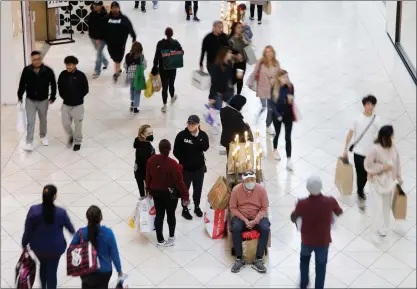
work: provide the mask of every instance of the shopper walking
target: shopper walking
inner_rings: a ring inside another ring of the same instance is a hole
[[[172,28],[168,27],[165,31],[166,38],[159,41],[156,47],[152,71],[152,74],[155,75],[159,74],[161,78],[162,86],[162,90],[163,106],[161,111],[166,113],[167,109],[168,89],[170,94],[172,105],[177,100],[177,96],[175,93],[175,82],[177,69],[183,66],[181,54],[182,56],[184,53],[183,49],[178,41],[172,38],[173,36],[173,32]]]
[[[134,114],[138,114],[139,112],[140,99],[142,90],[135,86],[135,80],[138,69],[142,69],[141,73],[143,74],[143,81],[145,84],[144,71],[147,67],[147,62],[143,53],[143,49],[142,44],[138,42],[134,42],[132,45],[131,51],[126,55],[125,60],[125,65],[127,72],[127,81],[130,87],[130,94],[131,104],[130,109]]]
[[[26,248],[30,245],[30,249],[34,252],[40,263],[40,279],[42,288],[57,289],[57,274],[58,266],[61,255],[65,252],[67,246],[63,231],[65,227],[72,235],[76,233],[65,209],[54,205],[57,195],[57,188],[53,185],[47,185],[43,188],[42,199],[42,204],[33,205],[30,208],[26,218],[24,233],[22,239],[22,247]]]
[[[153,198],[156,212],[155,225],[157,240],[157,246],[168,247],[175,245],[175,238],[176,218],[175,213],[179,198],[182,198],[182,205],[187,206],[189,205],[189,191],[183,180],[182,170],[182,166],[178,164],[175,160],[169,157],[169,154],[171,150],[171,144],[168,140],[164,139],[159,142],[159,149],[160,153],[149,158],[146,169],[146,187],[150,194]],[[163,234],[163,224],[166,212],[167,216],[167,221],[169,229],[169,237],[166,241]]]
[[[19,103],[22,105],[24,92],[26,92],[26,102],[27,128],[26,143],[23,148],[28,151],[32,151],[35,147],[33,141],[36,118],[36,114],[38,114],[40,125],[40,137],[42,145],[46,146],[48,145],[47,132],[47,116],[48,106],[54,102],[56,98],[56,80],[53,70],[47,66],[43,64],[41,53],[38,51],[33,51],[31,54],[31,65],[25,67],[22,72],[17,93]],[[49,97],[49,87],[51,87],[51,92]]]
[[[89,32],[89,36],[95,48],[97,53],[95,66],[94,73],[92,77],[94,79],[99,77],[101,72],[101,66],[103,63],[103,69],[107,69],[109,63],[103,52],[105,45],[104,37],[103,32],[104,18],[107,14],[107,11],[103,5],[103,1],[94,1],[91,7],[91,11],[89,15],[89,20],[88,24]]]
[[[96,249],[100,266],[97,271],[87,275],[81,276],[82,285],[82,289],[108,289],[109,282],[112,274],[113,269],[112,264],[115,267],[119,277],[123,276],[119,253],[115,236],[113,232],[110,228],[101,225],[103,218],[101,210],[97,206],[93,205],[87,209],[86,216],[88,222],[87,226],[79,229],[79,232],[74,235],[71,245],[75,245],[80,244],[81,240],[80,234],[85,241],[91,242],[92,246]]]
[[[250,1],[250,20],[254,20],[255,9],[255,5],[257,9],[257,18],[259,26],[261,24],[262,24],[263,7],[266,3],[268,1],[259,0],[255,0],[257,1]]]
[[[370,152],[379,130],[381,123],[380,117],[373,113],[377,102],[376,96],[368,95],[362,99],[362,104],[364,108],[363,112],[357,117],[349,131],[346,138],[343,157],[348,160],[348,151],[352,151],[354,154],[354,160],[356,172],[357,193],[359,200],[359,205],[362,209],[365,207],[366,193],[365,195],[364,188],[367,182],[367,173],[364,167],[364,162],[366,155]],[[351,143],[353,137],[353,143]]]
[[[192,18],[190,17],[191,13],[191,9],[192,3],[193,2],[193,20],[198,22],[201,20],[197,17],[198,7],[198,3],[199,1],[185,1],[185,11],[187,16],[186,19],[188,21]]]
[[[137,41],[136,40],[136,34],[134,30],[131,22],[128,17],[127,17],[121,13],[119,4],[117,1],[113,1],[111,5],[111,10],[109,14],[104,18],[105,25],[104,26],[104,36],[108,47],[108,51],[111,57],[115,64],[115,72],[113,75],[113,79],[115,83],[116,83],[122,71],[121,70],[120,64],[122,61],[125,54],[125,48],[127,39],[130,33],[133,42]]]
[[[233,65],[233,85],[237,84],[237,94],[241,94],[243,86],[243,80],[246,70],[246,62],[244,50],[250,43],[246,38],[242,32],[242,24],[239,22],[234,22],[231,28],[231,32],[229,36],[229,43],[234,55],[236,55]]]
[[[276,133],[273,140],[273,153],[276,160],[280,161],[281,157],[277,149],[282,124],[284,123],[285,133],[287,164],[286,169],[292,171],[293,169],[291,158],[292,150],[292,143],[291,136],[294,117],[293,109],[294,91],[294,86],[289,80],[287,71],[281,69],[277,74],[271,97],[268,101],[269,108],[271,109],[272,120]]]
[[[272,118],[271,111],[268,107],[268,99],[271,99],[271,90],[275,85],[276,78],[277,74],[280,69],[280,65],[278,60],[276,58],[276,53],[274,49],[270,44],[264,48],[262,57],[257,63],[254,70],[250,76],[248,80],[248,87],[253,90],[256,90],[256,95],[260,100],[262,107],[258,117],[266,110],[267,110],[266,126],[269,133],[274,135],[274,130],[272,125]]]
[[[60,96],[63,100],[63,103],[61,109],[61,118],[63,127],[68,137],[68,145],[70,148],[73,144],[73,150],[78,151],[80,150],[83,137],[82,131],[82,127],[84,116],[84,97],[88,94],[89,90],[88,81],[84,73],[77,69],[78,59],[74,56],[67,56],[64,60],[67,69],[61,72],[58,79],[58,88]],[[71,128],[74,122],[74,130]]]
[[[384,125],[379,131],[378,136],[373,147],[371,148],[366,157],[364,163],[364,168],[368,174],[369,180],[374,213],[373,222],[374,229],[379,235],[383,237],[387,235],[390,218],[392,194],[395,183],[397,181],[402,184],[401,164],[399,155],[394,143],[394,131],[392,125]]]
[[[233,68],[232,63],[233,55],[231,50],[226,47],[222,47],[219,51],[214,65],[212,69],[211,78],[211,89],[214,100],[210,100],[215,104],[215,108],[219,111],[221,110],[223,101],[228,102],[233,96]]]
[[[183,166],[183,172],[184,182],[188,189],[193,185],[193,192],[194,212],[197,217],[201,218],[203,214],[200,208],[200,203],[205,173],[207,172],[204,153],[209,149],[209,140],[208,136],[200,127],[200,118],[196,115],[191,115],[188,119],[186,128],[178,133],[175,139],[173,154],[178,159],[179,164]],[[186,219],[191,221],[192,217],[187,206],[183,206],[182,216]]]
[[[144,13],[146,13],[146,1],[133,1],[135,2],[135,4],[134,8],[137,9],[139,8],[139,2],[140,2],[141,6],[141,11]],[[158,1],[152,1],[153,3],[153,9],[158,9]]]
[[[336,200],[332,197],[322,195],[322,182],[319,176],[312,175],[308,178],[306,187],[310,194],[309,198],[299,200],[294,211],[291,215],[291,221],[301,225],[300,231],[302,241],[300,255],[300,289],[307,289],[309,282],[309,270],[311,255],[313,251],[315,255],[315,288],[320,289],[324,288],[325,279],[329,246],[332,241],[331,236],[331,226],[334,220],[334,215],[340,216],[343,212]],[[301,219],[301,223],[297,221]]]
[[[202,71],[204,70],[203,65],[203,61],[206,54],[207,54],[206,61],[206,67],[209,74],[213,79],[213,71],[217,55],[222,47],[228,47],[229,45],[227,37],[225,33],[223,33],[223,22],[217,20],[217,21],[213,22],[213,29],[211,33],[207,34],[203,40],[202,44],[200,60],[199,64],[200,66],[200,70]],[[214,95],[217,91],[212,91],[210,88],[209,100],[214,100]]]
[[[148,160],[151,156],[155,154],[155,150],[152,144],[154,138],[153,134],[153,130],[150,125],[145,124],[140,127],[138,132],[138,136],[134,140],[133,146],[135,150],[135,158],[134,173],[135,177],[138,187],[141,198],[146,195],[144,183],[146,179],[146,167]]]

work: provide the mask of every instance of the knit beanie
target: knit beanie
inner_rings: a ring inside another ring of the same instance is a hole
[[[322,182],[320,177],[316,175],[313,175],[308,178],[306,186],[307,189],[311,195],[316,196],[321,194],[322,186]]]
[[[241,110],[246,103],[246,98],[243,96],[238,94],[234,96],[233,96],[229,103],[229,105],[239,111],[241,111]]]

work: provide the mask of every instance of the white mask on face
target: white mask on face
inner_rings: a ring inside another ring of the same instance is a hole
[[[254,182],[247,182],[249,183],[244,183],[245,188],[249,191],[252,191],[255,187],[256,183]]]

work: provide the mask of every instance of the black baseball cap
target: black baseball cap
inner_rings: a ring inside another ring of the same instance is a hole
[[[116,1],[113,1],[111,4],[111,8],[116,7],[120,8],[120,4]]]
[[[94,1],[93,5],[94,4],[95,5],[102,6],[103,5],[103,1]]]
[[[189,116],[187,123],[190,124],[199,124],[200,122],[200,118],[196,115],[193,115]]]

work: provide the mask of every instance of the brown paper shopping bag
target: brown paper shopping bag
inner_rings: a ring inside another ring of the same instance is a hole
[[[403,220],[406,218],[407,208],[407,197],[406,195],[399,184],[395,185],[394,194],[392,205],[392,210],[394,218],[398,220]]]
[[[339,158],[337,162],[335,177],[335,184],[341,195],[348,195],[352,194],[353,186],[353,167],[349,162],[348,160],[341,158]]]
[[[216,182],[211,189],[208,194],[208,200],[213,210],[222,210],[227,208],[229,203],[230,197],[231,192],[227,181],[224,177],[219,177]]]
[[[235,167],[236,165],[234,160],[233,159],[233,153],[237,147],[239,147],[238,154],[238,161],[237,171],[238,173],[242,173],[248,170],[252,170],[254,165],[254,158],[253,143],[248,141],[249,142],[241,142],[237,144],[233,142],[229,144],[229,151],[227,167],[227,173],[230,174],[234,174],[235,172]],[[250,161],[246,163],[246,160],[249,155]]]
[[[254,239],[256,240],[248,240],[243,242],[242,246],[243,250],[243,254],[244,258],[246,264],[251,264],[255,258],[258,244],[258,239]],[[264,261],[264,256],[263,254],[262,260]]]

